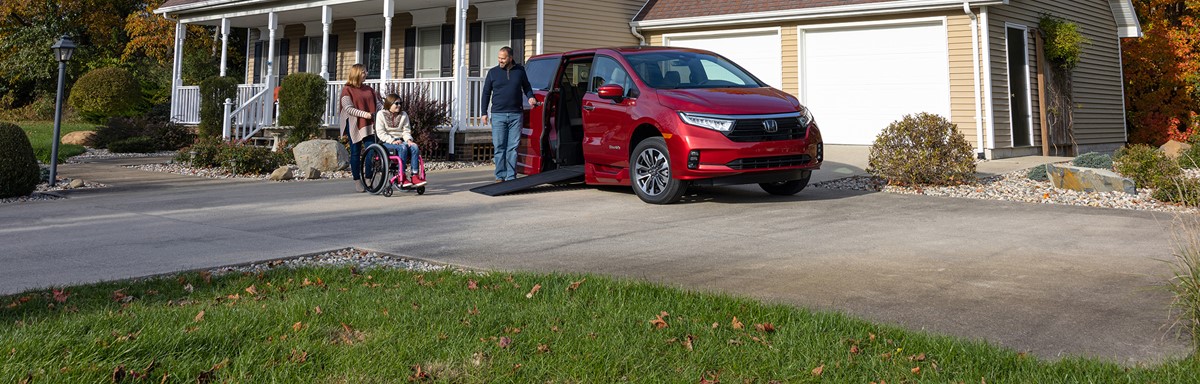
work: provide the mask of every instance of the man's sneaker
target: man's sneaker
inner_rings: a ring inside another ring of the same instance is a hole
[[[423,186],[427,184],[426,180],[422,177],[414,175],[413,178],[415,182],[414,182],[413,186],[415,187],[419,187]]]

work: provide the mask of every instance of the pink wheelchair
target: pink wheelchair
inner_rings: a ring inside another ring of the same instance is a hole
[[[360,182],[366,191],[378,195],[390,197],[395,190],[408,191],[415,191],[418,195],[422,195],[426,192],[425,181],[425,167],[423,159],[418,155],[417,171],[411,181],[403,171],[404,165],[399,155],[395,151],[391,150],[379,143],[373,143],[363,151],[361,164],[363,173]]]

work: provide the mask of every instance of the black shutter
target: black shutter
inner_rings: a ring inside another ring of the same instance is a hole
[[[303,73],[308,72],[308,49],[309,37],[304,37],[299,40],[298,55],[298,72]]]
[[[338,72],[338,42],[337,35],[329,35],[329,47],[327,47],[329,64],[328,62],[328,80],[334,80],[338,78],[337,74]]]
[[[414,78],[415,74],[416,44],[417,32],[416,28],[411,27],[404,30],[404,61],[403,78]]]
[[[514,18],[511,22],[511,47],[513,50],[513,56],[512,58],[515,63],[522,64],[525,57],[524,53],[525,41],[525,19],[521,18]]]
[[[288,64],[289,60],[289,39],[280,39],[278,45],[279,45],[278,60],[278,66],[279,70],[277,79],[281,82],[283,78],[287,76],[289,68]]]
[[[254,44],[254,58],[253,79],[253,83],[261,83],[262,81],[263,55],[263,45],[262,41],[256,41]]]
[[[440,77],[452,77],[454,66],[453,60],[454,42],[454,30],[452,25],[448,24],[443,24],[441,28],[441,70]]]
[[[468,67],[469,69],[468,76],[475,77],[480,76],[481,70],[481,62],[482,58],[481,53],[482,27],[482,22],[469,23],[468,42],[469,40],[469,62]]]

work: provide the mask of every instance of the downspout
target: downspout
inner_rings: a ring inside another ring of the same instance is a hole
[[[982,105],[980,85],[979,33],[978,28],[978,17],[971,11],[969,1],[963,1],[963,10],[969,16],[971,20],[970,24],[972,33],[972,52],[973,74],[974,107],[974,121],[976,129],[977,142],[976,146],[979,157],[982,157],[984,153],[984,136],[982,120]]]
[[[990,37],[990,31],[988,17],[988,6],[982,6],[980,16],[982,32],[981,40],[984,42],[983,57],[984,115],[984,131],[986,134],[986,148],[994,148],[994,120],[993,115],[994,111],[993,100],[991,60],[990,49],[991,44]],[[985,151],[985,155],[990,161],[991,157],[990,153]]]
[[[647,45],[646,40],[644,36],[638,32],[637,27],[637,26],[632,23],[631,24],[631,32],[639,41],[639,46],[643,46]]]

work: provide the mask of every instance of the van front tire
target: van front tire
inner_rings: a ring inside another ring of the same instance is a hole
[[[760,183],[759,186],[766,192],[772,195],[785,196],[789,196],[794,195],[805,189],[808,184],[811,177],[811,171],[806,171],[802,179],[793,180],[771,183]]]
[[[678,201],[686,191],[686,182],[673,178],[669,153],[664,139],[660,137],[651,137],[640,142],[635,148],[630,159],[630,174],[632,187],[634,191],[642,201],[652,204],[668,204]]]

